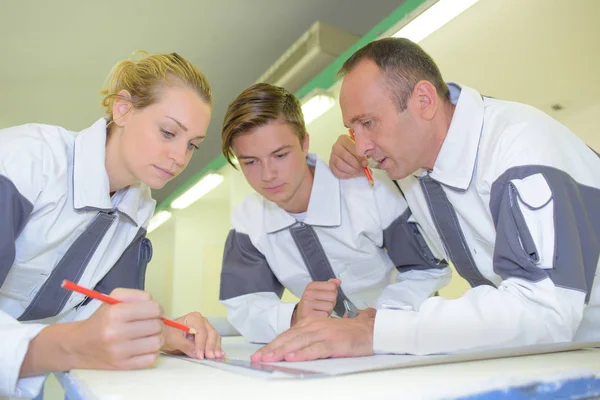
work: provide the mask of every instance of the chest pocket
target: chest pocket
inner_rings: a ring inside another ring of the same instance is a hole
[[[152,257],[152,245],[150,240],[145,237],[146,229],[140,229],[132,242],[127,248],[119,259],[106,275],[98,283],[94,289],[102,293],[108,294],[114,289],[118,287],[143,290],[145,286],[145,275],[147,266]],[[91,299],[87,298],[81,305],[86,305]]]

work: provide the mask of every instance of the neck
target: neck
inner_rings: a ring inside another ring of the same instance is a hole
[[[306,163],[306,171],[302,181],[291,199],[285,204],[280,204],[279,206],[289,213],[297,214],[307,211],[313,184],[315,167],[310,166]]]
[[[134,183],[132,179],[128,179],[124,171],[126,170],[119,153],[118,139],[122,133],[122,129],[112,123],[107,129],[107,136],[105,154],[105,168],[109,179],[110,187],[110,193],[113,193]]]
[[[426,162],[423,168],[432,171],[442,146],[446,138],[455,110],[455,105],[446,100],[442,102],[442,106],[439,113],[435,117],[433,121],[433,133],[431,137],[431,146],[429,146],[429,153],[427,157],[425,157]]]

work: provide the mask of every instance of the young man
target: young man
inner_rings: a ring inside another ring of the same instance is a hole
[[[567,128],[540,111],[526,105],[484,97],[472,88],[444,82],[436,64],[419,46],[406,39],[387,38],[370,43],[358,51],[344,63],[340,103],[345,124],[356,132],[356,146],[341,137],[334,147],[330,163],[336,176],[349,177],[358,173],[365,155],[376,161],[401,188],[415,219],[431,243],[436,257],[452,261],[457,270],[472,286],[461,298],[449,301],[438,297],[425,300],[419,310],[378,310],[373,325],[351,326],[341,321],[310,321],[287,332],[252,357],[256,361],[301,360],[358,354],[389,353],[423,354],[495,347],[511,347],[536,344],[578,341],[600,341],[600,281],[597,268],[600,251],[600,158]],[[318,339],[309,333],[319,331]]]
[[[333,310],[339,316],[344,315],[344,303],[362,310],[359,320],[375,313],[373,307],[397,308],[417,310],[422,302],[449,281],[451,273],[446,263],[433,257],[417,225],[413,223],[401,194],[390,179],[377,179],[372,188],[363,176],[342,181],[333,176],[328,166],[308,151],[309,139],[298,100],[285,89],[267,84],[257,84],[245,90],[231,103],[225,116],[222,137],[222,152],[231,164],[235,155],[245,177],[256,193],[248,196],[234,212],[231,231],[226,242],[221,278],[220,300],[228,309],[230,322],[245,338],[255,342],[269,342],[279,334],[308,317],[329,317]],[[298,304],[284,303],[280,299],[285,287],[302,300]],[[395,266],[400,271],[393,284],[390,276]]]

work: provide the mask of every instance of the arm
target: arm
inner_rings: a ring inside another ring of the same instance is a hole
[[[395,282],[387,286],[378,300],[378,308],[389,309],[405,309],[418,311],[421,304],[437,291],[448,284],[451,278],[451,271],[445,260],[440,260],[435,257],[429,247],[416,222],[411,222],[411,212],[404,198],[395,184],[386,177],[379,175],[376,180],[375,191],[375,199],[383,230],[383,245],[386,249],[388,255],[398,270]]]
[[[257,342],[268,342],[290,327],[291,319],[295,304],[282,302],[281,298],[284,288],[272,272],[264,256],[252,243],[248,235],[232,229],[229,234],[225,245],[220,286],[220,301],[228,308],[228,318],[231,324],[245,337],[250,341]]]
[[[29,153],[40,149],[31,146],[41,146],[26,141],[18,141],[19,135],[25,135],[22,127],[0,130],[0,287],[4,283],[17,255],[15,242],[23,229],[34,207],[34,203],[43,187],[36,178],[42,174],[41,163],[36,160]],[[45,325],[33,324],[22,324],[5,312],[0,311],[0,335],[3,339],[0,343],[0,359],[4,360],[0,377],[0,395],[23,397],[37,395],[43,384],[45,376],[27,379],[20,379],[20,373],[21,365],[28,351],[30,341],[43,329]]]
[[[571,341],[581,322],[584,306],[591,291],[600,249],[597,206],[600,199],[600,190],[577,184],[569,175],[554,168],[538,166],[508,168],[492,185],[490,207],[497,233],[493,260],[495,272],[504,279],[498,288],[482,286],[470,290],[461,298],[453,301],[436,298],[425,300],[419,312],[395,312],[384,310],[377,315],[375,326],[374,345],[375,352],[405,352],[421,354],[487,347],[505,347]]]

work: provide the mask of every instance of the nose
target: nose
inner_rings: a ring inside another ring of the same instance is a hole
[[[188,153],[188,147],[187,143],[183,146],[179,144],[172,146],[170,154],[170,158],[174,161],[177,166],[180,167],[184,166],[186,162]]]
[[[265,160],[267,161],[262,162],[262,180],[266,182],[273,181],[277,176],[277,172],[275,167],[271,161],[269,160]]]
[[[358,156],[369,156],[371,152],[375,149],[375,144],[369,137],[368,133],[363,129],[359,129],[354,131],[355,147],[355,151]]]

